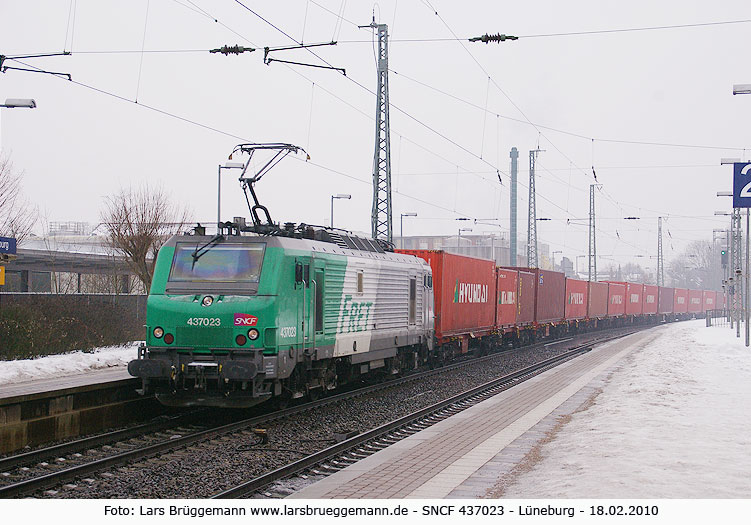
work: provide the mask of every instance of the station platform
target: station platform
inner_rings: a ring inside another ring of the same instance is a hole
[[[335,498],[399,499],[472,498],[497,497],[503,493],[503,485],[513,477],[514,472],[525,468],[525,463],[534,462],[536,450],[570,415],[593,400],[601,386],[618,362],[630,353],[648,345],[665,330],[664,326],[650,329],[613,341],[596,346],[589,352],[543,373],[392,445],[338,472],[316,482],[289,496],[298,499]]]
[[[32,380],[0,385],[0,400],[46,394],[73,389],[78,389],[89,386],[134,379],[128,372],[126,366],[92,371],[71,375]]]
[[[125,422],[142,420],[160,414],[163,410],[153,398],[140,396],[137,391],[142,381],[129,375],[125,366],[112,368],[71,375],[0,385],[0,454],[15,452],[25,447],[78,436],[121,425]]]

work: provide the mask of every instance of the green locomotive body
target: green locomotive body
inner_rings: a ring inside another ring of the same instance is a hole
[[[313,397],[373,370],[393,373],[412,368],[424,362],[433,346],[433,292],[430,266],[419,258],[383,251],[375,242],[360,238],[321,232],[324,240],[278,236],[234,235],[220,238],[182,235],[171,238],[159,252],[147,305],[147,335],[137,359],[129,363],[130,374],[143,379],[143,393],[154,392],[162,404],[181,406],[199,405],[241,407],[251,406],[277,396],[283,401],[305,395]]]

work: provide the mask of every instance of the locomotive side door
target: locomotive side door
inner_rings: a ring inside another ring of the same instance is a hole
[[[295,292],[296,318],[296,329],[295,346],[301,357],[307,352],[310,346],[311,336],[309,329],[311,284],[310,286],[311,275],[310,262],[310,257],[297,257],[295,260]]]
[[[310,338],[309,343],[310,350],[314,358],[316,358],[316,348],[322,347],[324,335],[325,301],[325,263],[323,260],[312,258],[311,263],[310,288],[309,292],[310,320],[308,330]]]

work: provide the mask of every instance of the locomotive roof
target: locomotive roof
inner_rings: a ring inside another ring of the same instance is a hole
[[[331,242],[327,242],[310,239],[305,239],[275,236],[245,235],[226,236],[222,242],[243,243],[254,243],[263,242],[268,246],[307,251],[318,253],[332,254],[376,260],[384,260],[411,263],[417,262],[422,265],[429,265],[424,260],[416,256],[398,253],[381,251],[379,252],[360,249],[345,248]],[[195,243],[199,248],[213,240],[214,236],[206,235],[202,236],[192,235],[175,235],[166,242],[164,246],[174,246],[180,242],[186,242]]]

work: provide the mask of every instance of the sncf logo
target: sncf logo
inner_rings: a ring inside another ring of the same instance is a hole
[[[252,315],[239,313],[234,313],[234,326],[256,326],[258,321],[257,317]]]

